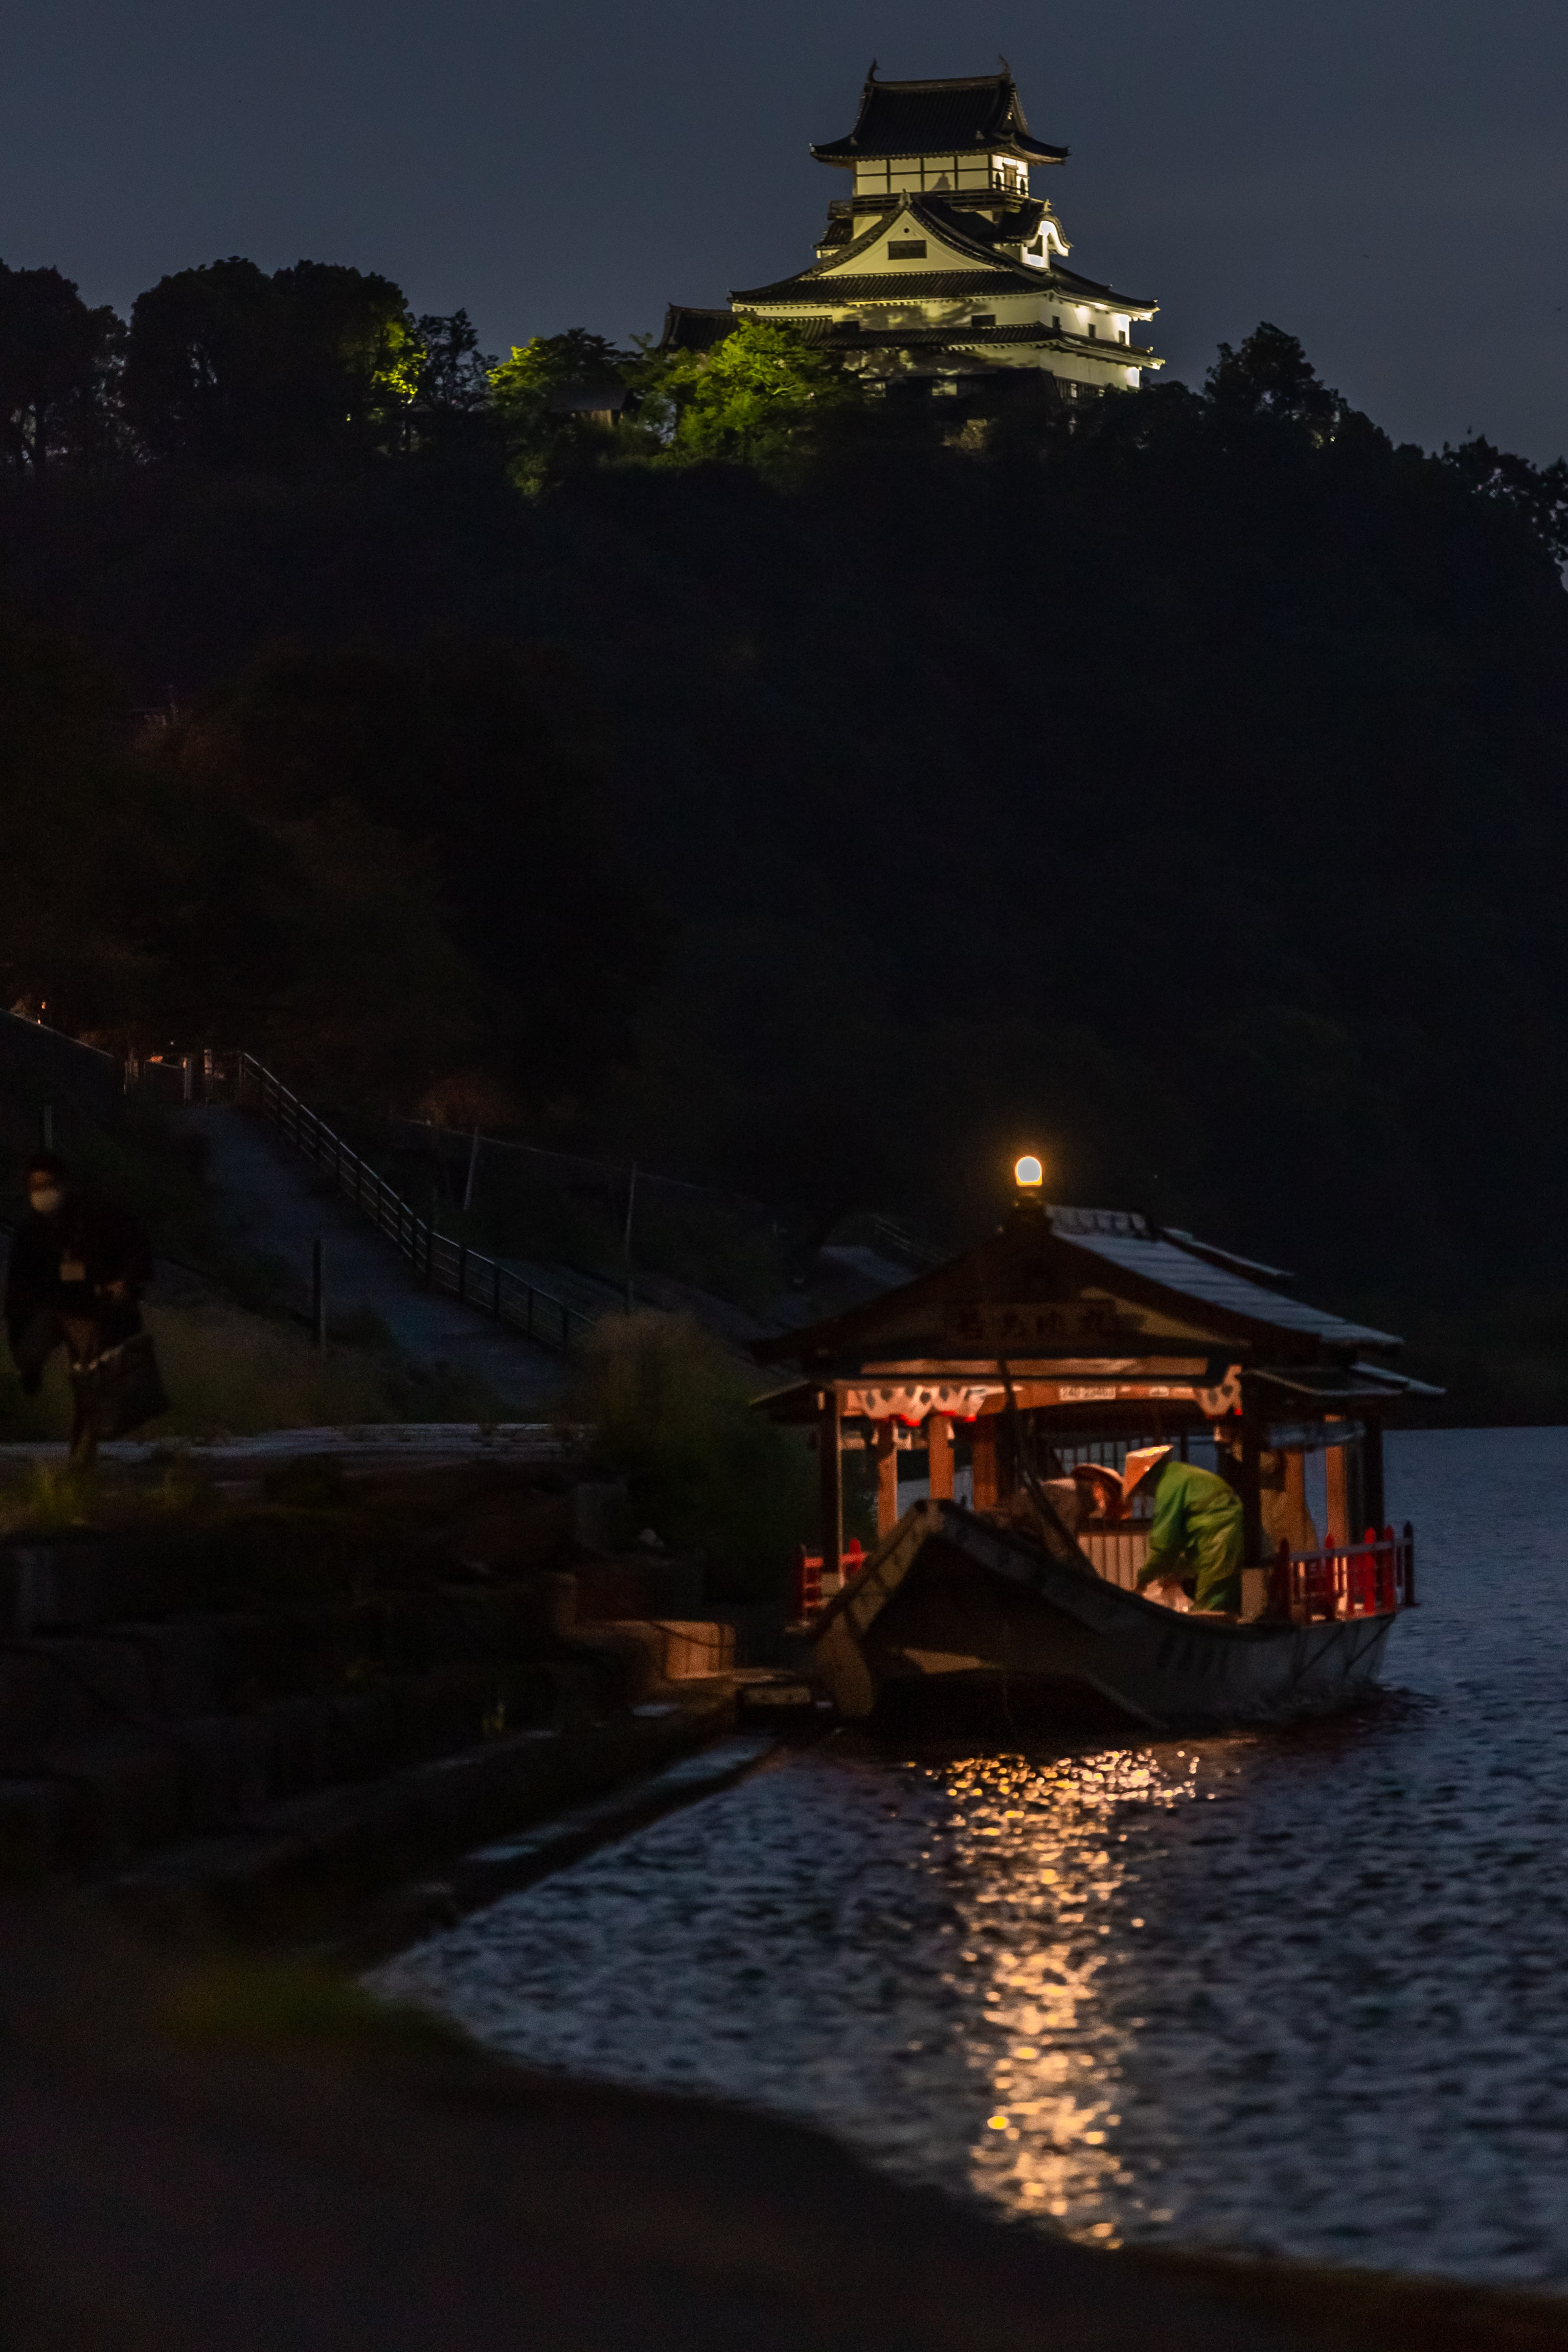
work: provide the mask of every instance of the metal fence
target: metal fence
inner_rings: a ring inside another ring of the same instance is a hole
[[[421,1214],[306,1103],[252,1055],[244,1052],[233,1063],[234,1099],[259,1112],[331,1183],[333,1191],[399,1250],[425,1287],[454,1297],[546,1347],[570,1355],[597,1318],[532,1284],[499,1261],[438,1232],[431,1216]],[[210,1091],[214,1076],[209,1064],[205,1077]]]

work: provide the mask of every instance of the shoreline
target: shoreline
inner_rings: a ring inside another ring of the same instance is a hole
[[[887,2181],[820,2130],[713,2104],[527,2072],[414,2013],[381,2006],[326,1971],[213,1955],[176,1961],[154,1952],[93,1896],[0,1900],[0,2126],[6,2185],[0,2255],[12,2352],[470,2352],[547,2342],[571,2352],[1284,2352],[1312,2345],[1364,2352],[1542,2352],[1568,2343],[1568,2302],[1538,2293],[1198,2253],[1097,2251],[977,2214],[943,2192]]]

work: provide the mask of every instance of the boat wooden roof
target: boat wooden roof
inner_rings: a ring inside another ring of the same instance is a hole
[[[927,1274],[814,1326],[769,1338],[753,1349],[759,1362],[794,1361],[810,1376],[843,1377],[866,1365],[1003,1358],[1033,1363],[1192,1350],[1212,1362],[1287,1372],[1293,1367],[1333,1367],[1346,1374],[1364,1358],[1397,1350],[1399,1338],[1304,1303],[1256,1276],[1280,1275],[1133,1213],[1022,1202],[993,1238]]]

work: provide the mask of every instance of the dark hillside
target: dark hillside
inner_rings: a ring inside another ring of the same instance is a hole
[[[1568,984],[1560,910],[1568,897],[1568,608],[1542,513],[1495,474],[1393,446],[1363,418],[1215,394],[1143,395],[1072,434],[1020,417],[976,456],[862,429],[780,479],[734,467],[600,466],[527,502],[478,448],[304,482],[156,470],[10,492],[3,518],[13,592],[121,666],[131,698],[195,701],[162,758],[273,826],[316,818],[337,798],[414,850],[479,994],[468,1058],[505,1065],[527,1122],[832,1219],[873,1205],[961,1232],[989,1213],[1003,1152],[1039,1139],[1061,1196],[1142,1206],[1298,1268],[1317,1294],[1416,1330],[1427,1368],[1459,1381],[1468,1415],[1568,1415],[1568,1259],[1555,1207],[1568,1070]],[[592,1017],[581,1085],[517,1046],[546,990],[538,943],[598,926],[595,968],[622,960]],[[635,1020],[634,1066],[612,1013]],[[544,824],[562,793],[579,818]]]

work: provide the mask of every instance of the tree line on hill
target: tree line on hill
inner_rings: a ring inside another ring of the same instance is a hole
[[[736,374],[683,358],[703,392],[609,434],[549,407],[548,384],[612,363],[583,337],[491,367],[447,335],[454,425],[300,458],[295,430],[240,454],[245,400],[214,395],[200,446],[59,448],[0,488],[8,615],[0,633],[0,961],[14,994],[47,992],[74,1026],[265,1050],[317,1090],[377,1106],[435,1100],[539,1140],[611,1151],[780,1202],[819,1234],[851,1209],[881,1207],[955,1240],[984,1224],[1012,1149],[1042,1146],[1060,1197],[1135,1207],[1298,1270],[1317,1295],[1412,1335],[1469,1416],[1568,1416],[1568,1263],[1555,1197],[1568,1055],[1568,972],[1556,944],[1568,872],[1567,475],[1473,441],[1437,456],[1395,443],[1319,380],[1293,339],[1267,327],[1219,357],[1207,380],[1067,411],[1017,397],[956,447],[944,419],[887,402],[734,339]],[[361,383],[434,345],[361,339]],[[125,706],[165,698],[170,723],[133,732]],[[510,370],[511,438],[497,425],[495,377]]]
[[[173,272],[135,299],[128,322],[108,306],[90,307],[57,268],[0,268],[0,446],[11,473],[23,479],[158,463],[290,473],[482,446],[501,458],[517,487],[537,489],[574,464],[634,457],[646,463],[777,456],[831,413],[855,405],[855,380],[791,330],[749,324],[715,354],[620,349],[586,329],[531,340],[502,362],[483,354],[467,312],[414,315],[400,287],[377,273],[305,260],[270,274],[239,257]],[[609,383],[623,414],[612,437],[562,391]]]

